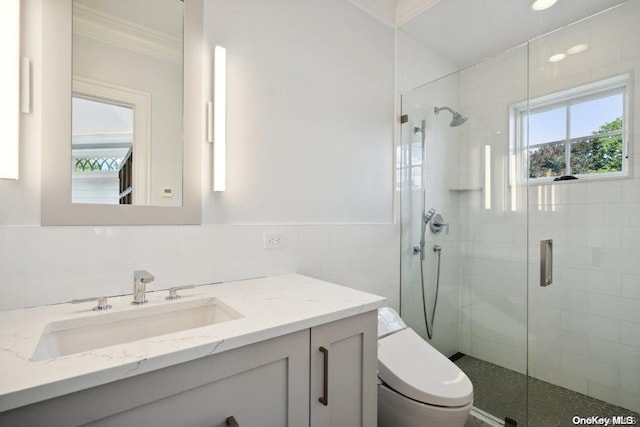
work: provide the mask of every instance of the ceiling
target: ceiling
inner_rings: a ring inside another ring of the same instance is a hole
[[[529,7],[530,0],[441,0],[406,23],[399,28],[455,65],[462,68],[521,44],[529,40],[624,2],[624,0],[559,0],[556,5],[544,11],[534,12]]]

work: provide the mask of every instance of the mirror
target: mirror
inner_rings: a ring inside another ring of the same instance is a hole
[[[183,5],[182,0],[73,0],[72,79],[71,197],[73,203],[172,206],[182,206],[182,191]]]
[[[42,144],[41,208],[43,225],[108,225],[201,224],[201,150],[205,143],[205,105],[209,98],[205,95],[203,31],[203,0],[47,0],[42,2],[41,140]],[[108,182],[106,195],[98,193],[92,180]]]

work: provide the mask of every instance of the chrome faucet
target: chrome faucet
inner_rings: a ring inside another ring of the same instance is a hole
[[[135,270],[134,273],[134,292],[133,290],[134,298],[132,304],[138,305],[145,304],[149,301],[146,300],[146,284],[150,283],[154,280],[154,276],[145,270]]]

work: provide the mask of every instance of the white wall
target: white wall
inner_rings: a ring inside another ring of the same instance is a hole
[[[292,0],[231,2],[222,0],[205,2],[205,36],[210,46],[221,45],[227,49],[228,73],[228,111],[227,192],[216,194],[204,203],[204,221],[208,223],[388,223],[392,221],[393,67],[394,56],[393,31],[345,0]],[[206,162],[204,174],[210,177],[210,163]],[[206,146],[207,158],[211,149]]]
[[[208,42],[227,46],[229,58],[229,113],[228,192],[213,195],[210,191],[210,146],[203,147],[203,209],[205,225],[199,226],[123,227],[40,227],[40,145],[48,141],[40,132],[40,92],[41,0],[24,0],[23,53],[33,60],[34,113],[22,116],[21,181],[0,183],[0,310],[67,301],[77,297],[131,292],[132,271],[144,267],[156,275],[156,289],[187,283],[204,283],[291,272],[299,272],[387,296],[396,306],[399,281],[399,227],[392,225],[393,31],[344,0],[316,1],[282,0],[266,4],[256,1],[239,9],[237,2],[207,1],[205,17]],[[285,233],[287,247],[277,250],[261,249],[261,239],[264,231]]]
[[[396,72],[397,90],[398,94],[405,94],[417,87],[431,82],[442,77],[457,71],[457,67],[453,64],[440,56],[405,32],[400,27],[397,31],[396,40],[397,47],[396,56]]]

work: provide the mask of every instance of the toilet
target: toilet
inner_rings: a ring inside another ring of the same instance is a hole
[[[379,309],[378,315],[378,427],[462,427],[468,419],[473,401],[473,385],[465,373],[446,357],[436,350],[403,322],[397,312],[389,307]]]

